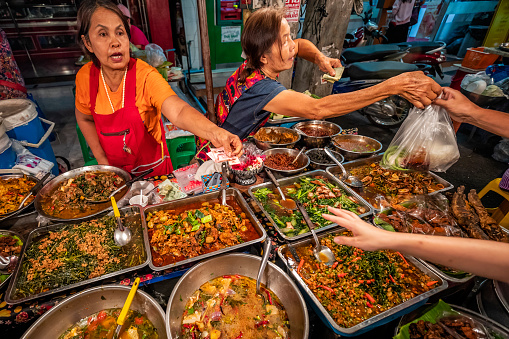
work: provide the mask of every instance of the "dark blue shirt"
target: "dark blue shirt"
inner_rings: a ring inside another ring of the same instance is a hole
[[[258,129],[260,125],[271,113],[262,108],[286,88],[278,82],[269,78],[266,78],[259,81],[243,93],[237,101],[233,104],[227,117],[224,123],[220,126],[230,132],[237,135],[241,140],[245,138],[254,131]]]

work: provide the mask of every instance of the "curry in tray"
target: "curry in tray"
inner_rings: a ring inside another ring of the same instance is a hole
[[[78,225],[64,225],[34,239],[26,250],[21,263],[21,271],[13,294],[15,299],[26,298],[30,296],[77,283],[142,264],[146,261],[146,254],[144,249],[141,224],[141,220],[129,217],[122,217],[122,223],[132,231],[132,240],[128,245],[121,247],[116,245],[113,237],[117,224],[115,216],[105,216],[101,218],[85,222]]]
[[[331,267],[318,262],[313,254],[314,243],[296,247],[300,260],[297,268],[297,272],[329,314],[340,327],[349,328],[434,288],[441,282],[433,280],[405,259],[399,252],[387,251],[364,251],[354,247],[336,244],[333,240],[335,236],[342,235],[351,236],[351,232],[345,232],[341,234],[330,234],[320,239],[322,245],[328,246],[333,252],[337,260]],[[291,254],[285,253],[286,257]]]
[[[29,193],[32,188],[36,185],[36,182],[32,180],[25,176],[18,178],[8,178],[6,179],[0,178],[0,216],[16,211],[23,200]],[[25,203],[25,206],[29,204],[34,200],[35,196],[32,195]]]
[[[253,240],[258,238],[259,236],[248,218],[232,198],[226,203],[234,208],[221,205],[217,200],[209,202],[187,204],[176,209],[161,210],[153,212],[149,212],[146,218],[151,249],[153,264],[160,267],[176,263],[183,260],[219,250]]]
[[[261,286],[262,298],[256,292],[256,280],[251,278],[239,275],[229,275],[215,278],[205,283],[188,298],[182,318],[181,334],[183,339],[206,338],[290,338],[289,318],[281,302],[273,292]]]
[[[111,172],[98,171],[94,172],[86,172],[74,178],[70,178],[64,181],[41,199],[42,210],[49,215],[65,219],[70,219],[84,217],[95,213],[104,210],[105,204],[111,204],[109,200],[109,195],[126,183],[118,174]],[[93,203],[100,201],[107,201],[101,204]]]

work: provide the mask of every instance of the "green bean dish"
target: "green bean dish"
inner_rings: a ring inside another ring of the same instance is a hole
[[[66,225],[35,238],[23,256],[21,271],[13,294],[15,299],[27,298],[27,297],[99,277],[107,274],[143,264],[146,260],[146,254],[144,249],[141,223],[139,215],[137,219],[129,216],[122,217],[122,223],[132,231],[132,240],[128,245],[121,247],[116,245],[113,235],[117,225],[115,217],[107,216],[82,223],[78,225]]]
[[[320,175],[310,177],[301,177],[299,181],[282,188],[284,194],[294,200],[300,201],[305,208],[316,228],[320,228],[332,224],[321,216],[324,213],[328,213],[327,206],[345,209],[355,213],[359,215],[368,212],[368,208],[362,206],[356,198],[350,195],[340,187],[332,183],[326,178]],[[292,237],[306,233],[310,231],[300,212],[287,209],[281,206],[279,193],[275,193],[271,190],[267,188],[260,188],[253,193],[254,197],[260,202],[265,210],[271,217],[281,232],[288,237]]]

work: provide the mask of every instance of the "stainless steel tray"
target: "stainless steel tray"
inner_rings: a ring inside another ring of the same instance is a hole
[[[145,261],[142,264],[123,269],[97,277],[91,279],[87,279],[80,282],[60,287],[44,292],[31,295],[27,297],[17,299],[15,298],[16,286],[22,272],[22,264],[25,257],[26,250],[36,241],[39,236],[44,235],[69,225],[69,223],[62,223],[60,224],[50,225],[33,230],[29,235],[23,246],[22,255],[12,275],[10,284],[7,290],[5,299],[8,304],[16,304],[35,299],[54,294],[85,285],[109,278],[145,267],[148,263],[148,259],[144,248],[141,249],[140,254],[145,257]],[[140,206],[130,206],[119,209],[121,216],[124,216],[134,224],[142,229],[142,216]],[[140,235],[144,237],[144,232],[140,229]],[[146,242],[142,239],[141,243],[144,247]],[[113,215],[112,211],[106,215]]]
[[[28,208],[34,204],[35,199],[33,199],[30,203],[23,207],[14,211],[5,214],[1,214],[0,217],[0,222],[17,215]],[[36,185],[39,181],[40,180],[35,177],[30,175],[24,175],[20,173],[18,174],[14,174],[0,175],[0,180],[5,179],[16,178],[20,178],[25,176],[30,180],[36,183]]]
[[[130,174],[122,169],[113,166],[99,165],[92,166],[88,166],[79,168],[69,171],[54,178],[50,181],[40,190],[35,199],[35,208],[40,215],[52,221],[57,222],[83,221],[91,219],[99,215],[105,211],[112,209],[110,201],[100,204],[95,205],[101,207],[99,211],[80,217],[67,219],[47,214],[42,210],[41,199],[52,192],[58,185],[64,181],[78,176],[87,172],[95,172],[100,171],[116,173],[126,181],[130,180]],[[117,202],[126,195],[129,190],[128,187],[115,195]]]
[[[378,155],[366,158],[358,159],[349,162],[343,163],[343,165],[347,171],[351,170],[358,167],[376,162],[380,162],[382,158],[383,154]],[[432,172],[426,172],[436,179],[438,183],[444,185],[444,188],[431,193],[429,194],[435,194],[441,192],[447,191],[455,187],[454,185],[442,178]],[[337,178],[338,178],[337,174],[341,172],[338,166],[331,166],[326,169],[327,172]],[[362,188],[352,188],[352,190],[364,198]],[[375,210],[380,210],[377,208],[371,204],[365,199],[366,202]]]
[[[280,179],[277,180],[282,187],[298,182],[301,177],[320,175],[328,179],[332,183],[334,183],[341,188],[346,191],[348,195],[356,198],[361,206],[366,207],[368,211],[365,213],[358,216],[363,217],[373,214],[373,207],[367,203],[364,199],[352,190],[337,178],[330,174],[322,170],[316,170],[314,171],[306,172],[292,177]],[[261,188],[269,188],[275,191],[274,185],[270,182],[268,182],[250,187],[248,191],[253,200],[255,201],[264,214],[275,227],[280,236],[286,240],[297,240],[306,237],[312,233],[308,232],[293,237],[289,237],[282,233],[276,223],[265,209],[262,204],[254,195],[255,191]],[[315,232],[323,232],[338,225],[335,223],[331,223],[330,225],[315,229]]]
[[[25,243],[24,238],[19,234],[13,231],[7,230],[0,230],[0,237],[7,235],[8,236],[15,236],[19,238],[22,242],[23,243],[22,245]],[[12,275],[12,273],[10,274],[4,274],[8,276],[7,277],[3,282],[0,282],[0,288],[1,288],[8,283],[9,280]],[[23,251],[23,246],[22,249],[22,250],[19,255],[18,258],[22,255]],[[0,275],[2,275],[1,272]]]
[[[509,284],[503,282],[493,280],[495,292],[497,296],[507,313],[509,313]]]
[[[237,250],[256,243],[262,242],[267,236],[264,229],[246,202],[239,190],[229,187],[226,191],[226,197],[233,197],[252,224],[259,236],[259,238],[219,250],[183,260],[178,262],[163,266],[154,266],[152,258],[152,251],[145,217],[148,213],[163,210],[174,209],[194,203],[201,203],[216,200],[220,201],[220,197],[221,191],[216,191],[200,195],[163,203],[146,207],[143,211],[143,217],[142,219],[145,243],[145,247],[150,268],[155,271],[159,271],[187,264],[199,261],[209,257],[218,255]]]
[[[341,327],[336,323],[297,272],[295,268],[297,263],[289,261],[283,252],[290,252],[285,249],[289,246],[285,244],[278,249],[278,255],[288,268],[290,274],[298,284],[301,290],[311,301],[314,308],[322,320],[326,321],[334,332],[342,335],[351,336],[366,332],[382,324],[383,320],[389,317],[401,316],[405,310],[411,311],[413,306],[424,303],[429,297],[447,288],[449,284],[433,271],[419,261],[415,258],[410,256],[405,256],[407,260],[416,266],[419,270],[435,280],[440,281],[436,287],[394,307],[386,311],[376,315],[350,328],[345,328]],[[313,238],[309,238],[292,244],[295,248],[307,245],[314,242]],[[317,236],[321,239],[331,233],[341,233],[347,229],[340,227]]]

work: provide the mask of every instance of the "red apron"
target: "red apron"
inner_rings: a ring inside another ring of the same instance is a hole
[[[165,135],[162,121],[160,122],[161,134],[161,140],[157,141],[148,132],[135,104],[136,94],[136,59],[130,59],[125,81],[125,99],[124,107],[111,114],[104,115],[95,113],[96,99],[99,87],[100,69],[93,64],[90,73],[90,108],[93,116],[98,137],[110,165],[121,168],[134,175],[138,174],[153,167],[154,171],[148,176],[166,175],[172,172],[173,170],[165,140]]]

